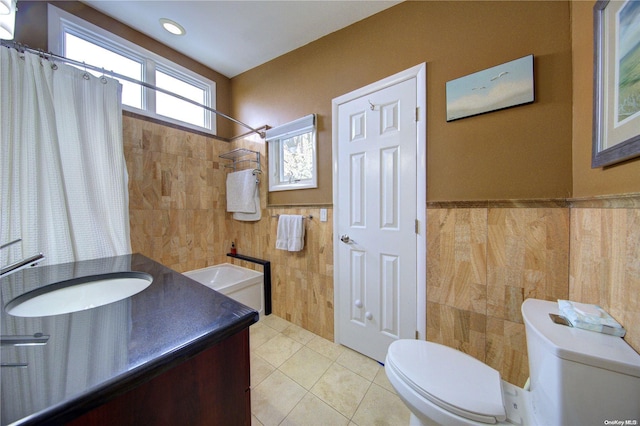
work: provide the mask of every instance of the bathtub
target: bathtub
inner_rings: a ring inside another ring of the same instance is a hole
[[[253,270],[228,263],[225,263],[182,273],[186,276],[194,280],[258,311],[260,317],[264,316],[264,296],[263,273]]]

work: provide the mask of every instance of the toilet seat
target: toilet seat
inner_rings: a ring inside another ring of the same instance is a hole
[[[506,416],[499,372],[465,353],[436,343],[416,340],[398,340],[391,344],[388,351],[386,362],[414,391],[432,403],[447,411],[470,420],[491,424],[504,421]]]

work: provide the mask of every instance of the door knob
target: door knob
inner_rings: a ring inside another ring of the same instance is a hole
[[[358,300],[355,300],[354,305],[358,308],[362,308],[363,306],[363,304],[361,300],[360,299],[356,299]]]
[[[372,313],[368,311],[365,313],[365,317],[367,320],[371,320],[373,317]]]
[[[345,234],[340,237],[340,239],[343,243],[348,244],[352,241],[351,240],[349,236]]]

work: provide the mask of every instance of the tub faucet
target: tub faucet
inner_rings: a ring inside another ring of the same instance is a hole
[[[31,266],[35,266],[41,260],[45,257],[42,252],[23,259],[19,260],[0,269],[0,277],[16,272],[21,269]],[[21,241],[21,239],[17,239],[15,240],[0,246],[0,249],[3,249]]]

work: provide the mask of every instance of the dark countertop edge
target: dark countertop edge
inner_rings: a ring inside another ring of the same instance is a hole
[[[116,377],[98,387],[88,389],[86,394],[68,400],[60,404],[49,407],[45,410],[35,413],[12,424],[13,425],[64,424],[104,404],[112,399],[129,391],[193,357],[231,336],[247,328],[258,321],[258,313],[254,311],[241,317],[237,321],[230,325],[216,330],[163,355],[124,374]]]

